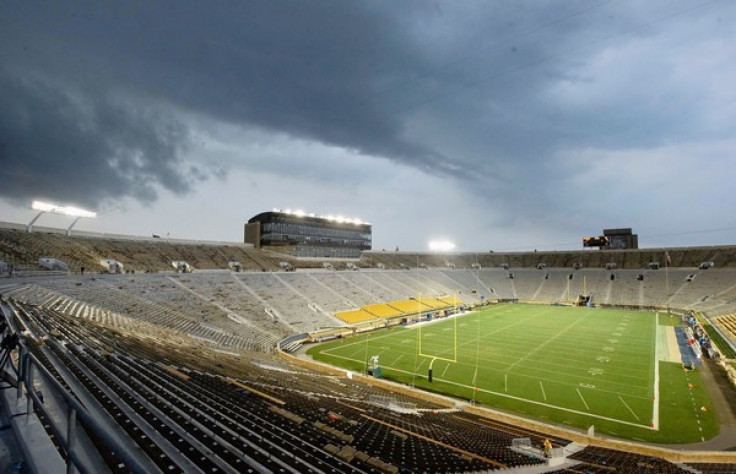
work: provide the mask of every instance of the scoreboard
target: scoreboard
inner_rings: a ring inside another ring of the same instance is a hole
[[[587,237],[582,238],[584,248],[595,247],[603,249],[638,249],[638,235],[633,233],[631,228],[615,228],[613,229],[603,229],[603,235]]]
[[[607,236],[600,236],[596,237],[583,237],[583,247],[610,247],[610,238]]]

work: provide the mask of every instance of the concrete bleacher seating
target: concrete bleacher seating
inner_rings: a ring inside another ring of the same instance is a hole
[[[609,472],[655,472],[663,474],[689,474],[691,471],[678,467],[676,464],[660,459],[633,453],[629,453],[598,447],[588,447],[583,450],[571,456],[573,459],[581,461],[587,466],[602,468]]]
[[[101,272],[106,270],[101,263],[101,259],[113,259],[123,264],[126,270],[133,270],[137,272],[160,272],[171,271],[170,265],[173,260],[185,260],[195,268],[215,268],[226,269],[228,261],[239,261],[245,270],[277,269],[279,260],[283,260],[283,256],[253,249],[245,244],[201,244],[162,239],[114,239],[79,236],[67,236],[63,233],[51,233],[39,231],[30,234],[22,230],[0,228],[0,259],[19,265],[36,265],[39,257],[47,256],[56,258],[68,264],[72,272],[79,273],[83,268],[89,272]]]
[[[548,268],[561,268],[572,269],[575,264],[580,264],[582,268],[604,268],[609,263],[615,263],[618,269],[643,269],[651,261],[665,262],[665,249],[671,258],[670,268],[696,268],[703,262],[714,262],[716,268],[730,267],[736,265],[736,246],[710,246],[705,247],[659,248],[628,250],[612,250],[593,252],[587,250],[516,252],[487,252],[452,254],[445,255],[429,253],[372,251],[364,252],[361,258],[361,266],[376,267],[379,263],[388,269],[398,269],[402,266],[411,269],[418,269],[423,265],[429,268],[445,268],[448,263],[454,265],[456,269],[471,269],[473,264],[478,264],[483,269],[498,268],[507,263],[513,268],[536,268],[539,263],[545,263]]]
[[[736,345],[736,314],[729,314],[715,317],[711,319],[714,323],[721,328],[728,338]]]
[[[348,379],[338,379],[265,356],[249,365],[249,370],[237,379],[227,378],[188,368],[176,368],[117,351],[99,357],[99,351],[121,346],[106,333],[90,325],[70,324],[69,317],[28,306],[26,324],[47,341],[45,349],[35,351],[62,384],[66,384],[68,374],[74,378],[74,390],[89,406],[94,399],[116,428],[124,431],[158,467],[166,472],[217,471],[247,472],[252,467],[268,471],[312,472],[317,467],[326,472],[369,472],[428,471],[465,472],[538,463],[512,451],[507,444],[513,433],[505,432],[502,424],[487,425],[474,415],[466,414],[461,418],[437,410],[440,406],[427,401]],[[388,399],[426,411],[421,414],[400,416],[373,403],[375,398]],[[111,466],[122,466],[113,452],[104,462]]]
[[[642,270],[568,269],[517,269],[513,281],[504,269],[421,269],[422,278],[412,278],[411,272],[392,270],[367,270],[359,272],[328,272],[320,270],[302,270],[292,273],[278,272],[205,272],[182,275],[157,274],[75,276],[46,278],[34,277],[21,285],[13,285],[6,292],[21,299],[107,324],[121,324],[122,319],[142,321],[185,333],[202,340],[237,348],[274,347],[276,341],[293,334],[389,317],[395,317],[478,302],[482,296],[488,300],[513,299],[549,302],[574,302],[585,290],[597,305],[651,307],[652,301],[659,306],[701,311],[712,317],[736,314],[736,269],[712,269],[699,272],[693,281],[687,282],[684,278],[696,270],[675,269],[646,271],[645,280],[636,279]]]
[[[653,301],[695,310],[725,311],[716,322],[735,323],[736,269],[715,269],[701,272],[692,283],[677,280],[693,270],[669,269],[670,287],[662,276],[662,270],[648,272],[645,281],[637,281],[638,268],[617,270],[614,281],[604,269],[516,269],[512,282],[504,269],[440,269],[349,272],[301,271],[294,274],[261,272],[163,275],[45,278],[18,281],[3,288],[2,294],[40,306],[27,308],[35,328],[49,338],[48,347],[38,354],[57,358],[128,433],[162,470],[244,470],[243,455],[269,469],[308,472],[311,466],[329,467],[335,472],[381,470],[469,472],[540,463],[508,449],[513,436],[529,436],[535,446],[540,446],[544,436],[460,411],[444,412],[434,403],[372,385],[306,369],[265,354],[278,340],[307,328],[342,324],[329,314],[341,310],[376,319],[376,315],[347,310],[363,305],[395,315],[454,306],[460,297],[474,303],[480,292],[490,299],[503,298],[564,300],[586,290],[604,304],[642,306]],[[129,338],[111,337],[108,331],[122,329],[154,348],[193,344],[203,352],[212,348],[232,350],[246,364],[237,384],[201,369],[185,371],[187,381],[152,361],[162,359],[152,348],[127,346]],[[662,472],[682,472],[665,460],[591,448],[579,456],[581,472],[608,472],[652,466]],[[422,410],[420,415],[398,415],[370,401],[376,397],[391,398]],[[56,339],[72,341],[66,349]],[[204,342],[198,346],[186,337]],[[160,446],[176,447],[170,452]]]

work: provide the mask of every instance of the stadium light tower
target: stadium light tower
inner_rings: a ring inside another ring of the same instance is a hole
[[[31,205],[31,209],[40,211],[27,225],[27,232],[32,234],[33,225],[41,216],[43,214],[48,212],[70,216],[75,218],[71,225],[67,228],[66,235],[69,236],[73,227],[78,221],[81,218],[92,218],[96,217],[96,213],[91,211],[69,206],[65,206],[37,201],[33,201]]]

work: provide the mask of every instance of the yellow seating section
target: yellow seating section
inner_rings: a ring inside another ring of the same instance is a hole
[[[340,312],[335,314],[336,317],[340,319],[349,324],[353,324],[357,323],[371,320],[376,318],[376,316],[364,310],[360,309],[358,310],[353,310]]]
[[[379,303],[377,304],[372,304],[363,306],[362,309],[376,316],[381,317],[389,317],[401,315],[403,312],[387,304],[383,303]]]
[[[719,316],[712,319],[719,324],[726,332],[728,332],[733,339],[736,339],[736,314],[731,315]]]
[[[388,302],[387,304],[399,311],[401,313],[416,313],[430,308],[421,304],[416,300],[400,300]]]
[[[424,305],[432,309],[437,309],[446,308],[448,305],[448,303],[440,300],[441,299],[430,298],[426,298],[422,297],[419,301]]]
[[[462,302],[450,296],[436,298],[424,297],[413,299],[397,300],[386,303],[377,303],[366,305],[359,309],[346,311],[335,313],[336,317],[349,324],[354,324],[377,319],[401,316],[420,313],[426,311],[432,311],[450,308]]]
[[[438,298],[438,300],[443,302],[447,304],[447,305],[454,306],[461,305],[462,301],[452,296],[446,296]]]

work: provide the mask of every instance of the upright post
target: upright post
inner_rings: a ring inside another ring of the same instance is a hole
[[[77,414],[75,409],[70,407],[67,425],[67,451],[71,452],[74,450],[76,442],[76,416]],[[76,470],[74,464],[70,458],[67,462],[67,474],[73,474]]]
[[[665,249],[665,264],[666,286],[666,303],[667,313],[669,316],[670,312],[669,301],[670,297],[669,290],[668,267],[669,261],[670,261],[670,257],[667,251]]]

